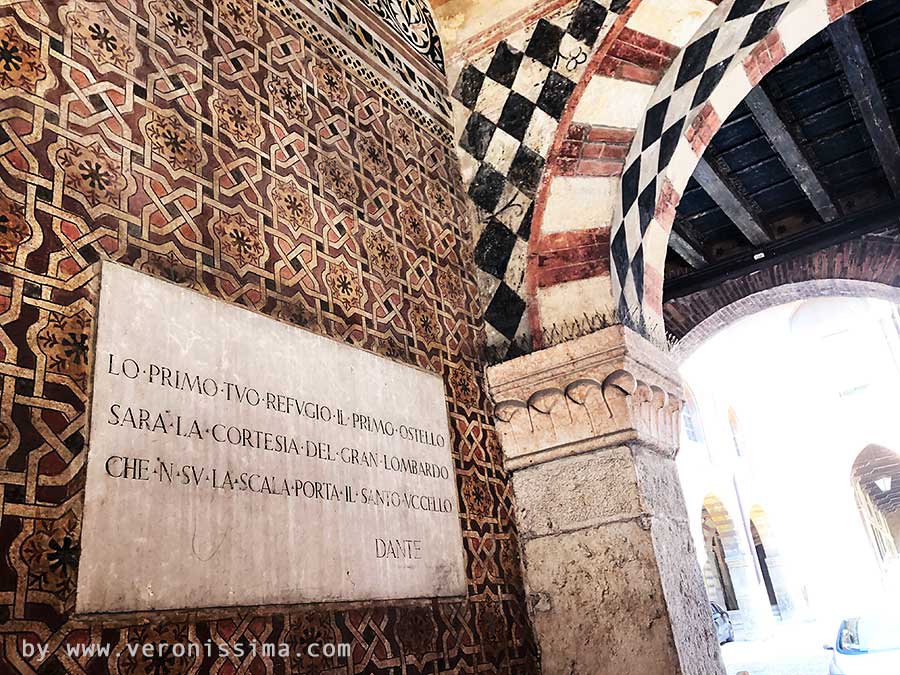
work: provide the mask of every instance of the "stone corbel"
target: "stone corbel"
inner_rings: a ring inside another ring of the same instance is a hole
[[[570,407],[573,423],[581,428],[589,429],[593,433],[598,433],[613,415],[606,401],[603,391],[603,384],[591,378],[583,378],[574,381],[567,386],[565,392],[571,403]]]
[[[489,369],[488,375],[495,401],[495,414],[508,469],[534,464],[554,458],[629,442],[637,442],[665,456],[674,456],[678,443],[681,403],[679,380],[664,355],[628,329],[618,326]]]
[[[531,422],[530,412],[527,403],[513,400],[508,400],[495,403],[494,414],[497,431],[500,437],[502,447],[515,455],[521,454],[520,447],[524,447],[533,433],[533,426]]]

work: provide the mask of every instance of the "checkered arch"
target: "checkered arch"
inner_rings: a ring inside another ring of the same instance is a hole
[[[468,53],[455,81],[452,94],[462,172],[467,191],[477,211],[474,254],[490,346],[505,354],[512,343],[528,335],[524,286],[526,262],[535,197],[563,111],[605,30],[628,4],[627,0],[574,0],[566,3],[554,2],[540,17],[518,16],[510,20],[512,30],[476,55]]]
[[[652,95],[638,128],[621,177],[621,201],[616,206],[610,240],[612,288],[620,319],[651,338],[663,338],[662,303],[663,272],[669,235],[679,199],[702,154],[723,121],[755,85],[788,54],[845,13],[863,4],[865,0],[724,0],[674,60]]]

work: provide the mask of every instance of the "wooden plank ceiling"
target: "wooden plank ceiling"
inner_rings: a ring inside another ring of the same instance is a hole
[[[900,129],[900,2],[894,0],[874,0],[809,41],[774,70],[729,117],[712,142],[689,183],[679,207],[669,246],[664,294],[667,300],[701,290],[767,265],[851,239],[886,232],[900,232],[900,148],[897,133]]]

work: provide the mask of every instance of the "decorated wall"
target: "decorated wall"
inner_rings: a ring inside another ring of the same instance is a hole
[[[76,673],[227,672],[416,674],[537,672],[536,653],[527,622],[511,496],[488,413],[481,372],[483,334],[476,281],[470,264],[476,249],[454,147],[443,55],[433,20],[423,0],[116,0],[20,1],[0,7],[0,480],[0,653],[4,672]],[[97,264],[100,259],[114,260],[212,296],[440,374],[446,383],[468,577],[467,599],[342,607],[253,608],[85,618],[73,615],[80,542]],[[128,644],[211,641],[231,644],[327,641],[350,643],[350,659],[201,655],[161,658],[130,655]],[[64,646],[90,642],[112,644],[109,656],[71,657]],[[22,654],[22,637],[50,645],[44,660]]]

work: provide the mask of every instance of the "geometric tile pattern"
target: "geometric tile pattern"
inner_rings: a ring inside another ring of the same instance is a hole
[[[25,0],[0,7],[0,632],[3,672],[80,673],[287,673],[447,675],[465,673],[536,674],[538,658],[528,623],[510,490],[484,392],[480,361],[482,333],[463,189],[452,145],[404,105],[406,84],[342,31],[287,0],[164,0],[40,2]],[[444,380],[451,426],[468,584],[467,599],[418,605],[370,603],[339,611],[331,606],[232,609],[84,619],[72,615],[79,557],[96,266],[102,257],[439,374]],[[351,658],[314,660],[252,655],[249,643],[284,642],[295,646],[321,640],[350,643]],[[126,646],[141,642],[201,645],[198,656],[132,657]],[[43,663],[22,656],[16,633],[50,644],[51,654]],[[70,657],[63,646],[81,641],[112,645],[106,657]],[[231,656],[205,651],[203,644],[229,642]],[[523,123],[511,111],[503,124],[514,132]],[[388,40],[393,32],[370,24],[370,34]],[[522,169],[515,180],[532,180]]]
[[[592,0],[574,0],[555,13],[551,13],[500,41],[488,52],[464,65],[453,87],[452,96],[458,135],[458,149],[465,185],[478,214],[474,251],[489,340],[493,348],[505,351],[511,341],[528,335],[528,323],[525,314],[524,277],[534,200],[563,111],[603,33],[626,3]]]
[[[788,0],[725,0],[677,57],[655,91],[643,121],[638,129],[622,178],[621,218],[614,221],[611,242],[611,259],[614,288],[617,292],[618,314],[624,320],[629,320],[637,330],[646,333],[654,332],[653,327],[645,325],[647,317],[643,306],[648,265],[655,265],[657,261],[645,260],[643,245],[645,236],[657,211],[657,204],[671,197],[663,194],[667,186],[662,179],[682,138],[690,138],[695,131],[691,126],[699,117],[702,123],[704,106],[708,106],[708,99],[732,64],[740,64],[743,56],[770,33],[788,6]],[[662,270],[653,268],[653,285],[661,285]]]
[[[337,43],[328,46],[328,50],[340,52],[345,65],[370,78],[373,69],[390,75],[402,92],[435,119],[420,118],[419,122],[428,125],[440,124],[441,132],[449,135],[450,113],[442,51],[433,18],[423,0],[345,0],[339,3],[334,0],[261,0],[261,4],[290,23],[297,24],[302,32],[316,34],[320,41]],[[370,57],[365,65],[353,61],[339,45],[349,41]]]

